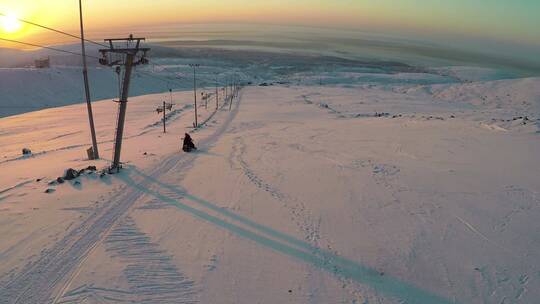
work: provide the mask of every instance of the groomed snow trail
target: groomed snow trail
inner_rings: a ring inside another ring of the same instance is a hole
[[[51,247],[42,251],[40,256],[34,261],[29,263],[16,274],[2,280],[0,284],[0,303],[50,303],[59,298],[64,289],[70,279],[70,274],[76,271],[96,246],[101,243],[114,227],[117,222],[126,215],[135,202],[145,193],[139,189],[146,187],[148,181],[141,179],[139,188],[129,187],[112,198],[108,204],[97,209],[80,224],[69,232],[66,236]],[[165,158],[148,175],[155,178],[167,173],[170,169],[181,170],[190,166],[197,157],[197,153],[191,154],[176,153]],[[221,126],[212,134],[198,143],[201,149],[214,144],[227,129],[238,112],[242,94],[236,99],[235,106]]]
[[[180,303],[189,304],[198,302],[192,298],[196,292],[194,288],[195,282],[187,278],[172,262],[172,256],[165,251],[159,248],[159,244],[153,243],[148,235],[141,231],[131,217],[127,216],[115,225],[104,241],[107,249],[115,258],[119,258],[126,264],[123,273],[129,285],[129,289],[125,290],[110,288],[102,288],[85,284],[66,292],[61,292],[54,303],[84,303],[88,299],[105,299],[112,302],[153,303]]]

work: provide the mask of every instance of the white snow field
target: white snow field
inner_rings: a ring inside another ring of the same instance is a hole
[[[123,152],[124,169],[117,175],[84,174],[76,180],[49,186],[66,168],[106,167],[111,157],[117,104],[107,100],[93,103],[102,161],[87,161],[85,149],[90,147],[85,104],[54,108],[0,119],[0,303],[14,303],[440,303],[538,303],[540,296],[540,137],[540,78],[456,84],[416,84],[412,82],[378,84],[245,87],[234,101],[230,112],[226,103],[214,114],[215,102],[199,108],[200,120],[207,124],[193,132],[192,91],[174,92],[175,110],[168,121],[168,133],[163,134],[156,108],[169,93],[130,98]],[[180,151],[180,140],[185,132],[191,132],[199,151],[187,154]],[[30,148],[34,155],[21,157],[21,148]]]

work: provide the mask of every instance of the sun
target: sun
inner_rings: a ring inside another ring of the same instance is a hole
[[[14,33],[21,29],[22,25],[21,23],[16,16],[17,15],[11,14],[8,14],[4,15],[0,15],[0,26],[1,30],[7,33]]]

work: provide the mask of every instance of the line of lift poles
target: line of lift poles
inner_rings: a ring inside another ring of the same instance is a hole
[[[227,76],[225,87],[221,90],[225,91],[224,96],[224,102],[230,101],[229,104],[229,112],[232,108],[232,102],[233,98],[237,96],[238,91],[240,87],[238,80],[237,75]],[[197,83],[196,72],[195,68],[199,67],[199,64],[189,64],[189,66],[193,68],[194,74],[193,80],[194,96],[194,120],[193,127],[197,128],[201,126],[198,122],[198,108],[203,106],[197,104]],[[169,89],[170,95],[170,102],[163,101],[163,104],[157,108],[156,107],[156,112],[163,115],[162,121],[163,123],[163,132],[166,133],[166,110],[172,111],[172,107],[174,106],[172,95],[172,89]],[[219,82],[216,75],[215,86],[215,111],[219,110]],[[201,99],[205,102],[204,106],[207,111],[208,108],[208,102],[212,96],[212,93],[201,92]],[[227,94],[230,92],[231,95]]]
[[[131,35],[127,38],[107,39],[103,40],[108,43],[109,48],[100,49],[101,57],[98,63],[111,67],[115,67],[118,74],[124,69],[123,78],[120,90],[119,106],[118,111],[118,117],[114,143],[114,151],[113,162],[108,172],[118,172],[121,168],[120,158],[129,91],[131,76],[133,67],[142,64],[148,64],[147,54],[151,49],[139,47],[141,43],[146,38],[135,38]],[[99,155],[92,110],[85,46],[82,4],[82,0],[79,0],[81,39],[84,86],[92,140],[92,147],[88,154],[90,159],[99,159]],[[229,101],[229,111],[232,107],[232,101],[238,92],[239,86],[236,78],[228,78],[225,88],[225,102]],[[193,69],[194,107],[195,117],[194,128],[198,128],[197,94],[196,69],[201,65],[197,64],[189,64]],[[173,105],[172,100],[172,89],[169,89],[171,101],[170,103],[163,102],[163,131],[166,132],[166,109],[171,110]],[[216,76],[216,112],[219,108],[218,93],[218,80]],[[209,96],[202,93],[206,109]],[[116,47],[121,44],[123,47]]]

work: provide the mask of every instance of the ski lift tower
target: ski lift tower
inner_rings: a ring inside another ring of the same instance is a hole
[[[114,143],[115,143],[113,161],[110,171],[116,170],[117,172],[121,169],[120,157],[122,141],[129,91],[130,81],[133,67],[140,64],[148,64],[147,53],[150,49],[140,47],[141,41],[145,41],[145,38],[134,38],[132,34],[128,38],[110,39],[104,39],[109,45],[109,49],[100,49],[101,57],[99,60],[100,64],[112,67],[115,66],[120,69],[124,66],[124,71],[122,85],[120,90],[121,92],[119,103],[117,124]]]
[[[196,68],[197,68],[201,65],[199,64],[189,64],[189,66],[193,68],[193,80],[194,98],[194,105],[195,117],[194,128],[198,128],[198,123],[197,104],[197,92],[196,73]]]

